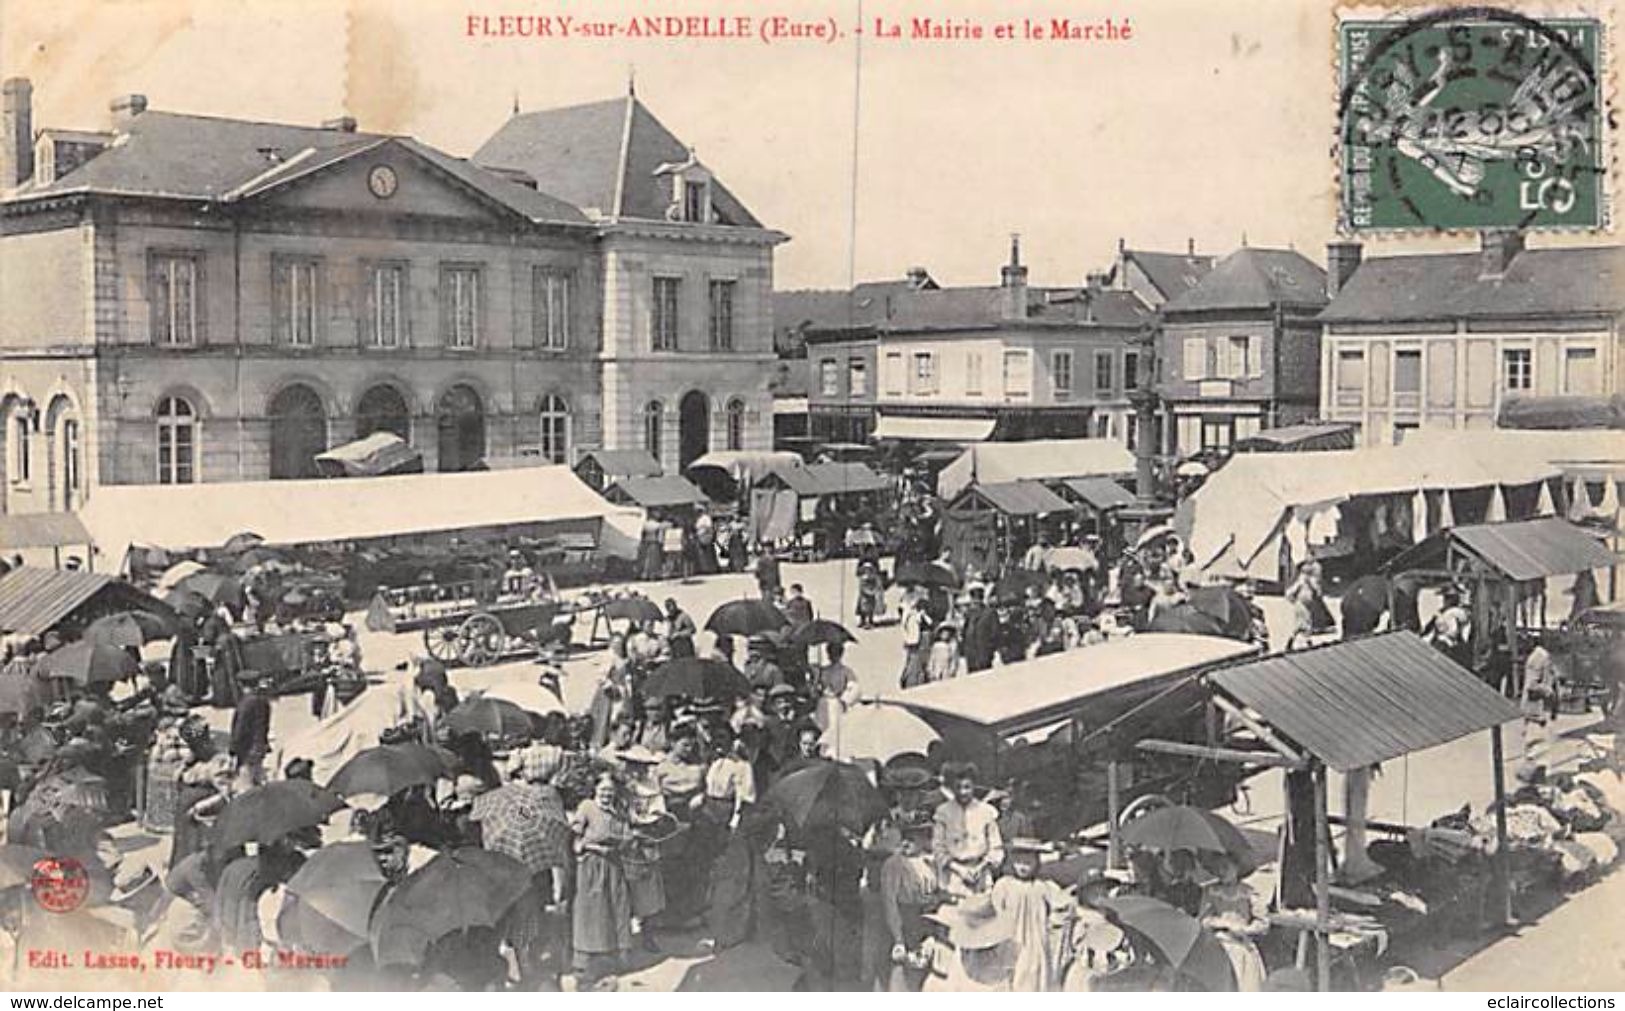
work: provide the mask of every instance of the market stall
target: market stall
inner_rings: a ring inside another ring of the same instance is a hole
[[[65,642],[77,638],[83,629],[98,618],[123,612],[146,612],[171,622],[176,615],[170,607],[152,595],[125,581],[109,575],[89,572],[61,571],[24,567],[0,576],[0,633],[39,637],[54,630]]]
[[[592,450],[583,454],[574,467],[575,474],[590,487],[601,494],[618,480],[629,478],[648,478],[661,476],[664,470],[651,454],[644,450],[621,449],[617,450]]]
[[[1236,441],[1232,449],[1238,453],[1261,452],[1309,452],[1354,449],[1357,426],[1350,423],[1307,423],[1262,430],[1253,435]]]
[[[751,514],[759,540],[774,541],[792,538],[813,557],[824,557],[840,545],[846,529],[879,519],[893,483],[861,462],[828,462],[773,471],[760,477],[752,488]]]
[[[422,473],[424,468],[422,454],[399,436],[391,432],[378,431],[315,456],[316,467],[323,477],[373,477],[390,475]]]
[[[1019,480],[995,484],[974,484],[967,487],[950,503],[946,514],[962,524],[969,518],[989,514],[993,521],[993,537],[1000,565],[1015,564],[1024,550],[1043,536],[1049,537],[1052,543],[1058,542],[1066,519],[1074,513],[1073,505],[1036,480]]]
[[[1104,439],[1070,439],[1066,440],[1039,440],[1005,443],[981,443],[968,446],[938,474],[937,489],[940,498],[951,501],[973,484],[989,485],[1022,481],[1049,481],[1096,476],[1131,476],[1135,470],[1135,458],[1122,443]]]
[[[64,548],[82,548],[85,562],[93,569],[92,538],[76,514],[69,512],[48,512],[20,514],[0,514],[0,545],[8,554],[50,550],[53,567],[62,569]]]

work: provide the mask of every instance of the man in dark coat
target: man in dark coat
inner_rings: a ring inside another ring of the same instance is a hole
[[[258,672],[246,669],[239,674],[244,692],[235,709],[231,725],[229,753],[235,762],[237,771],[237,785],[239,792],[264,783],[263,763],[269,751],[269,733],[271,717],[271,706]]]
[[[770,603],[774,602],[781,587],[780,563],[770,546],[764,548],[757,560],[756,577],[762,599]]]
[[[999,623],[996,611],[985,602],[983,589],[979,586],[972,586],[969,591],[970,603],[966,611],[962,649],[967,663],[967,672],[974,673],[991,669],[998,643]]]
[[[814,611],[811,603],[804,594],[804,588],[800,583],[790,584],[788,596],[781,609],[785,616],[793,627],[811,623],[814,618]]]

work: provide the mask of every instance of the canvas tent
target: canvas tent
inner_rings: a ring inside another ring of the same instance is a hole
[[[217,546],[243,531],[251,531],[272,547],[368,540],[524,525],[571,523],[595,527],[601,549],[623,557],[634,557],[642,523],[641,511],[609,505],[563,465],[518,470],[393,476],[340,481],[314,480],[100,487],[80,514],[101,557],[120,564],[133,545],[178,550]]]
[[[329,450],[315,457],[317,468],[323,477],[372,477],[393,474],[421,473],[423,469],[422,454],[393,432],[381,431]]]
[[[1043,481],[1092,476],[1126,475],[1135,472],[1134,456],[1121,443],[1103,439],[1075,439],[1071,440],[1038,440],[1015,443],[984,443],[968,446],[960,456],[942,470],[938,477],[938,496],[950,502],[971,484],[1000,484],[1023,480]]]

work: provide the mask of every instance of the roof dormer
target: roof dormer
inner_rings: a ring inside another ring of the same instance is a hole
[[[666,211],[666,220],[696,223],[714,223],[718,220],[712,199],[713,175],[698,160],[691,148],[686,160],[680,163],[663,163],[655,171],[655,177],[670,180],[670,202]]]

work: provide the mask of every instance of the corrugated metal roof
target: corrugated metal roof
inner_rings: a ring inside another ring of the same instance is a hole
[[[653,508],[704,504],[708,501],[703,492],[686,479],[676,474],[647,477],[622,477],[614,480],[606,494],[611,501],[618,501],[617,491],[633,504],[646,508]]]
[[[55,547],[91,544],[91,536],[74,513],[52,512],[48,513],[0,515],[0,549],[7,550],[24,548]]]
[[[1020,480],[1011,482],[971,486],[967,493],[977,495],[1004,514],[1015,516],[1033,516],[1068,511],[1072,508],[1066,501],[1037,481]]]
[[[1104,510],[1131,505],[1135,502],[1135,496],[1112,479],[1104,477],[1085,477],[1068,479],[1063,482],[1064,486],[1097,510]]]
[[[1463,526],[1441,531],[1396,556],[1385,567],[1390,571],[1403,571],[1442,559],[1449,544],[1453,543],[1506,577],[1521,582],[1617,565],[1618,557],[1589,532],[1562,518],[1548,517],[1523,521]]]
[[[1517,707],[1412,632],[1404,631],[1341,642],[1318,648],[1281,654],[1219,670],[1209,676],[1214,684],[1262,717],[1264,721],[1335,770],[1345,772],[1432,747],[1521,717]]]
[[[167,614],[168,609],[154,598],[130,585],[107,574],[23,567],[0,578],[0,633],[34,635],[44,634],[103,591],[114,592],[128,598],[129,609],[144,608]]]

